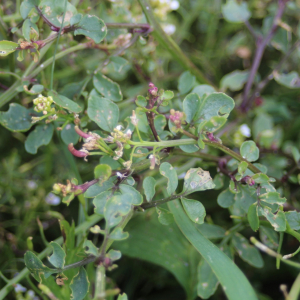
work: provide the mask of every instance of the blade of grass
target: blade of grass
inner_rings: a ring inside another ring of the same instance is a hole
[[[163,45],[174,58],[177,61],[187,70],[188,70],[194,75],[195,75],[199,83],[204,83],[208,84],[213,85],[204,75],[192,62],[183,52],[180,48],[171,37],[166,34],[156,19],[154,15],[150,5],[147,0],[138,0],[148,21],[154,29],[152,33],[154,37],[158,40],[161,45]]]
[[[258,300],[254,290],[245,276],[242,272],[227,255],[211,242],[204,237],[196,228],[192,222],[185,213],[181,205],[179,199],[168,203],[168,207],[173,214],[175,219],[175,221],[182,232],[189,241],[209,264],[222,286],[225,293],[229,300]]]

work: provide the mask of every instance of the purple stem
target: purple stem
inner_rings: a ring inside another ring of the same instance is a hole
[[[249,108],[250,101],[249,94],[251,88],[253,84],[255,76],[257,72],[261,62],[262,57],[266,47],[269,43],[273,37],[275,33],[278,26],[279,21],[281,18],[284,11],[286,2],[290,1],[288,0],[279,0],[278,3],[278,9],[273,21],[273,23],[270,30],[265,38],[259,37],[257,38],[256,42],[257,46],[255,54],[254,59],[246,85],[243,96],[243,101],[240,107],[243,112],[246,112]]]

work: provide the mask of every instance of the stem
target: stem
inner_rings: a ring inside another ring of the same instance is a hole
[[[280,255],[281,250],[283,242],[283,240],[284,232],[280,232],[279,245],[277,251],[278,254]],[[276,261],[276,268],[279,269],[280,269],[280,260],[277,256]]]
[[[99,265],[97,268],[96,277],[96,282],[94,298],[93,299],[95,300],[104,299],[105,295],[106,283],[106,279],[105,268],[103,265]]]
[[[117,29],[121,28],[132,29],[137,28],[141,28],[147,30],[151,29],[150,25],[146,23],[105,23],[106,27],[109,29],[113,29],[117,28]]]
[[[278,9],[273,21],[271,28],[265,38],[258,37],[257,42],[256,40],[257,46],[253,62],[243,95],[243,100],[241,106],[242,111],[246,111],[250,103],[249,93],[254,81],[255,77],[256,74],[260,65],[262,57],[264,53],[266,47],[269,43],[273,37],[275,33],[278,26],[278,24],[281,18],[284,11],[287,0],[279,0],[279,2]]]
[[[151,7],[147,0],[138,0],[149,23],[153,26],[154,30],[152,34],[159,42],[162,45],[166,48],[176,61],[177,61],[182,65],[184,69],[189,70],[192,74],[196,76],[198,82],[213,85],[204,75],[192,62],[183,52],[180,48],[171,37],[167,35],[161,27],[159,23],[154,15]]]
[[[300,273],[299,273],[296,279],[293,284],[289,294],[289,300],[297,300],[300,293]]]
[[[61,273],[67,270],[74,268],[80,267],[85,265],[96,260],[97,257],[93,255],[89,255],[89,256],[82,260],[78,262],[65,266],[63,269],[57,271],[60,271],[57,273]]]
[[[58,33],[58,37],[57,38],[55,47],[53,57],[52,67],[50,81],[50,90],[53,90],[53,80],[54,76],[55,62],[55,58],[58,46],[59,41],[61,34],[62,28],[63,30],[63,25],[65,17],[67,6],[68,1],[66,0],[65,0],[64,11],[61,24],[60,29]],[[41,16],[44,18],[44,15]]]
[[[28,269],[25,267],[22,271],[18,273],[18,275],[12,278],[0,291],[0,300],[3,300],[13,287],[13,285],[17,284],[19,282],[30,273]],[[103,217],[95,214],[91,216],[90,216],[89,220],[84,222],[75,228],[75,236],[84,232],[92,226],[99,222],[102,218]],[[49,246],[43,250],[38,256],[38,258],[42,260],[44,258],[51,253],[52,249],[53,248]],[[63,238],[62,236],[58,238],[53,242],[60,244],[64,243],[63,242]]]
[[[158,206],[159,205],[166,203],[170,201],[172,201],[176,199],[180,198],[184,196],[183,194],[179,194],[177,195],[173,195],[164,199],[158,200],[159,201],[154,201],[149,203],[145,203],[139,206],[143,209],[147,209]]]
[[[273,79],[275,75],[281,68],[283,64],[290,56],[300,45],[300,39],[293,44],[293,45],[284,55],[281,60],[278,64],[272,71],[269,75],[264,78],[257,86],[251,98],[251,101],[260,94],[267,84]]]
[[[284,263],[297,268],[300,268],[300,264],[295,262],[283,259],[282,256],[266,246],[258,241],[258,240],[253,237],[251,237],[250,240],[257,248],[266,253],[270,256],[277,258],[278,258]]]

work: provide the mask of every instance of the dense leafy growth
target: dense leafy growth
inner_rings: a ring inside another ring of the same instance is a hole
[[[299,96],[300,2],[289,0],[266,1],[142,0],[135,1],[21,0],[0,3],[0,124],[2,160],[0,170],[0,262],[0,299],[122,300],[133,299],[222,299],[239,300],[276,299],[297,300],[300,294],[299,276],[295,270],[299,269],[300,214],[299,131]]]

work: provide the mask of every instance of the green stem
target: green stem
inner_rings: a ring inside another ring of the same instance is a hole
[[[28,269],[24,268],[18,275],[12,278],[0,291],[0,300],[4,300],[7,295],[13,287],[13,285],[17,284],[19,282],[30,273]],[[102,218],[101,216],[95,214],[91,216],[90,215],[89,220],[88,220],[84,222],[75,228],[75,235],[81,234],[87,230],[92,226],[99,222]],[[49,246],[43,250],[38,256],[38,258],[42,260],[43,259],[52,252],[52,248]],[[63,243],[63,237],[58,237],[54,242],[61,244]]]
[[[295,230],[291,229],[290,224],[289,226],[288,222],[286,222],[286,228],[285,232],[288,234],[292,235],[293,236],[299,241],[300,241],[300,233],[296,232]]]
[[[66,0],[65,0],[64,11],[61,24],[60,29],[58,33],[58,37],[57,38],[55,47],[53,57],[52,67],[50,81],[50,90],[53,90],[53,82],[54,76],[55,62],[55,58],[58,46],[59,41],[61,34],[62,28],[63,30],[63,25],[65,17],[67,6],[68,1]]]
[[[177,61],[187,70],[189,70],[192,74],[196,76],[198,83],[204,83],[212,85],[212,84],[204,75],[191,61],[183,52],[180,48],[171,37],[166,34],[155,17],[151,7],[147,0],[138,0],[149,23],[153,26],[154,30],[152,33],[155,38],[159,41],[159,43],[163,45],[174,58]]]
[[[279,254],[274,251],[258,241],[258,240],[253,237],[251,237],[250,240],[257,248],[264,252],[273,257],[278,258],[284,263],[297,268],[300,269],[300,264],[295,262],[284,259],[283,259],[282,255]]]
[[[299,298],[298,299],[300,292],[300,273],[299,273],[296,279],[293,284],[289,294],[289,300],[298,300]]]
[[[147,146],[168,147],[172,147],[184,145],[190,145],[197,144],[197,140],[190,138],[192,139],[169,140],[171,141],[150,142],[146,141],[141,142],[137,142],[129,141],[128,143],[135,146],[142,146],[146,147]],[[204,143],[209,146],[216,148],[229,155],[237,160],[241,162],[243,161],[247,162],[248,166],[248,167],[252,172],[257,173],[261,173],[261,171],[256,167],[245,159],[240,155],[222,144],[217,142],[213,142],[208,140],[203,140]]]
[[[105,293],[106,285],[106,279],[105,268],[103,265],[99,265],[97,268],[96,277],[96,282],[94,298],[93,299],[95,300],[104,299],[106,295]]]
[[[278,247],[277,252],[280,256],[281,248],[282,248],[283,240],[284,232],[280,232],[279,244]],[[280,260],[278,256],[276,259],[276,268],[279,269],[280,269]]]

